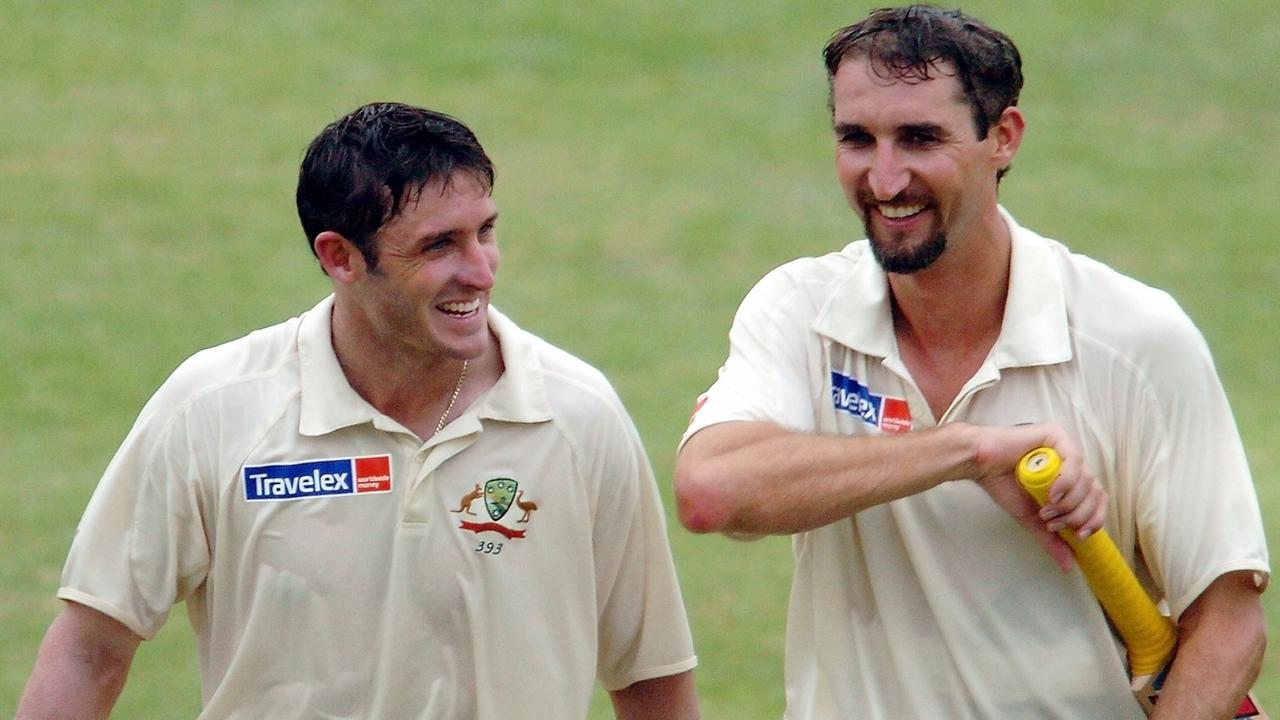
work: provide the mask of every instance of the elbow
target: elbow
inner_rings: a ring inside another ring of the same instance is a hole
[[[674,477],[674,482],[677,516],[682,526],[694,533],[701,534],[728,531],[732,510],[732,493],[726,491],[725,483],[718,482],[713,473],[709,473],[702,464],[678,461]]]

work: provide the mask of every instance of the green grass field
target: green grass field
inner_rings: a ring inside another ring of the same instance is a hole
[[[646,439],[667,503],[673,453],[695,396],[710,383],[725,352],[727,326],[740,297],[767,269],[795,256],[825,252],[861,235],[834,181],[820,50],[830,33],[882,2],[624,2],[379,3],[357,11],[337,1],[88,2],[13,0],[3,10],[6,39],[0,46],[0,188],[0,335],[6,372],[0,378],[0,465],[10,473],[0,489],[0,713],[11,715],[45,627],[59,607],[53,596],[74,526],[103,467],[151,391],[189,353],[298,313],[328,291],[297,226],[291,198],[302,148],[321,126],[365,101],[394,98],[454,113],[472,125],[497,163],[504,264],[496,301],[521,324],[598,365],[614,380]],[[1080,2],[974,0],[963,7],[1010,33],[1024,52],[1028,133],[1002,201],[1025,224],[1175,294],[1209,339],[1245,437],[1274,550],[1280,547],[1280,406],[1274,368],[1280,350],[1280,172],[1280,92],[1270,76],[1280,42],[1280,10],[1251,0]],[[698,677],[705,718],[779,718],[782,639],[790,560],[785,538],[745,546],[685,533],[673,521],[671,533],[701,660]],[[116,718],[193,718],[200,707],[193,644],[181,609],[158,638],[142,647]],[[1257,690],[1274,715],[1280,706],[1280,592],[1264,595],[1273,645]],[[601,696],[593,717],[611,717]]]

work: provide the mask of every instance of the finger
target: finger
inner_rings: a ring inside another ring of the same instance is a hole
[[[1093,516],[1077,530],[1077,537],[1083,540],[1094,533],[1103,528],[1108,507],[1106,492],[1101,492],[1101,499],[1097,502]]]
[[[1074,459],[1064,459],[1061,473],[1050,489],[1048,500],[1041,512],[1042,519],[1047,520],[1071,513],[1084,502],[1098,485],[1090,473],[1079,465]]]
[[[1073,456],[1063,454],[1058,477],[1053,483],[1049,490],[1047,504],[1063,504],[1064,500],[1072,503],[1063,509],[1064,512],[1070,509],[1083,498],[1083,494],[1088,491],[1088,485],[1091,478],[1088,473]],[[1072,493],[1076,493],[1071,500],[1067,500]]]
[[[1106,495],[1097,482],[1089,482],[1090,490],[1085,496],[1083,500],[1068,513],[1060,516],[1049,524],[1050,529],[1056,531],[1067,529],[1075,531],[1077,537],[1083,539],[1101,527],[1101,518],[1105,517],[1106,501]]]
[[[1092,483],[1086,478],[1059,477],[1051,489],[1050,501],[1039,512],[1040,519],[1048,521],[1069,514],[1078,508],[1088,497]]]
[[[1047,503],[1040,509],[1038,514],[1041,520],[1046,522],[1051,531],[1057,531],[1071,526],[1066,518],[1088,499],[1089,488],[1087,483],[1082,483],[1077,480],[1066,479],[1060,477],[1054,484],[1053,490],[1057,490],[1057,499]]]

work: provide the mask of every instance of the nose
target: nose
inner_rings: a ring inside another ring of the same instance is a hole
[[[458,280],[467,286],[487,291],[493,287],[499,258],[497,246],[491,242],[482,242],[477,238],[473,238],[465,243],[459,256]]]
[[[879,145],[873,150],[868,175],[868,184],[876,200],[882,202],[890,200],[906,189],[910,182],[910,176],[893,146],[885,142]]]

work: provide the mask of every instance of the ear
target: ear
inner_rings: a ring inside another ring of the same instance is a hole
[[[325,231],[316,236],[313,247],[323,269],[335,282],[348,283],[364,272],[366,268],[363,256],[352,242],[339,233],[332,231]]]
[[[999,120],[989,129],[989,136],[994,137],[996,143],[992,158],[997,169],[1008,167],[1012,162],[1019,149],[1025,130],[1025,119],[1020,110],[1014,105],[1004,110]]]

